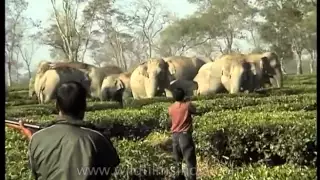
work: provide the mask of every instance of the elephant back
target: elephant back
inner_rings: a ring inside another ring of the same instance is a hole
[[[103,73],[105,77],[112,74],[119,74],[124,72],[120,67],[112,65],[108,65],[106,66],[98,68],[103,72],[101,73]]]
[[[48,61],[47,61],[43,61],[39,63],[36,74],[41,76],[43,74],[52,67],[49,66],[53,63]]]
[[[93,68],[95,68],[95,66],[85,63],[79,62],[55,62],[57,63],[52,63],[51,66],[52,69],[63,68],[72,68],[81,70],[88,73],[88,72],[92,71]]]
[[[62,83],[70,81],[75,81],[80,83],[86,88],[87,92],[89,92],[89,88],[91,83],[91,80],[89,76],[84,72],[78,69],[67,67],[63,67],[65,68],[59,68],[52,70],[54,71],[58,74],[60,81],[60,83]]]
[[[170,74],[176,79],[187,80],[191,80],[195,77],[198,72],[198,71],[205,63],[205,62],[197,58],[193,58],[182,56],[171,56],[173,57],[168,57],[163,59],[168,63],[169,69]]]
[[[211,62],[213,62],[213,59],[209,57],[201,56],[202,57],[196,56],[195,56],[192,58],[202,62],[203,64]]]

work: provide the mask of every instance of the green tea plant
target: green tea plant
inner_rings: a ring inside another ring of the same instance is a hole
[[[241,94],[234,95],[226,94],[192,97],[192,102],[196,105],[200,115],[194,117],[194,134],[197,150],[197,155],[200,161],[207,160],[211,170],[205,174],[200,164],[200,175],[202,179],[229,179],[233,180],[262,179],[315,179],[315,167],[316,147],[315,142],[316,126],[316,76],[312,75],[284,76],[284,87],[280,89],[271,89],[263,93]],[[88,99],[88,106],[85,120],[93,122],[98,126],[105,129],[104,133],[110,136],[120,155],[121,163],[113,177],[115,179],[128,179],[132,178],[153,179],[159,179],[170,178],[174,176],[173,169],[175,165],[171,156],[169,128],[170,122],[167,111],[172,99],[163,97],[140,100],[126,99],[124,108],[120,108],[119,104],[114,102],[104,102]],[[57,113],[53,102],[40,106],[35,99],[28,98],[28,89],[24,87],[9,88],[9,95],[6,107],[6,118],[20,118],[32,120],[34,123],[45,124],[56,119]],[[6,138],[5,144],[6,156],[6,179],[10,180],[19,179],[32,179],[27,161],[27,147],[28,141],[16,131],[6,128],[5,132]]]

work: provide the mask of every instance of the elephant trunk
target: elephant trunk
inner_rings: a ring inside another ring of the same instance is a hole
[[[243,67],[239,68],[234,68],[232,69],[232,73],[230,81],[231,81],[229,88],[230,88],[229,93],[231,94],[235,94],[243,91],[248,88],[246,84],[248,84],[249,76],[248,71]]]
[[[162,89],[158,89],[159,85],[158,84],[158,79],[156,75],[153,75],[149,77],[148,82],[146,85],[146,93],[148,98],[152,98],[155,97],[158,91],[163,91]]]
[[[240,92],[241,90],[241,86],[243,83],[242,84],[243,77],[239,76],[232,76],[231,79],[230,90],[230,94],[235,94]]]
[[[29,91],[29,96],[30,98],[34,97],[36,93],[35,93],[34,89],[30,90]]]

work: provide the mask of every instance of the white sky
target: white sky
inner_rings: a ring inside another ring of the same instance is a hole
[[[42,26],[44,25],[48,25],[48,20],[49,16],[52,11],[52,8],[50,0],[27,0],[29,4],[28,9],[27,9],[25,14],[26,16],[31,18],[34,20],[39,20],[42,22]],[[175,12],[178,17],[183,17],[191,14],[196,10],[196,6],[187,2],[187,0],[160,0],[163,5],[167,7],[169,11],[174,12]],[[33,58],[32,63],[32,69],[38,64],[40,60],[49,59],[51,59],[48,51],[49,47],[47,46],[40,46]],[[121,4],[125,4],[131,0],[119,0]]]

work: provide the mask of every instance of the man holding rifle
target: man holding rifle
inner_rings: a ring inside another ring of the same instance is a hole
[[[62,84],[57,90],[56,97],[56,106],[59,111],[59,119],[45,128],[33,133],[20,122],[20,125],[6,124],[9,126],[20,130],[23,134],[27,136],[30,141],[29,146],[29,163],[34,176],[38,180],[90,180],[109,179],[114,170],[120,162],[118,155],[110,140],[98,131],[94,129],[95,127],[91,124],[83,121],[86,108],[86,90],[78,82],[70,82]]]

